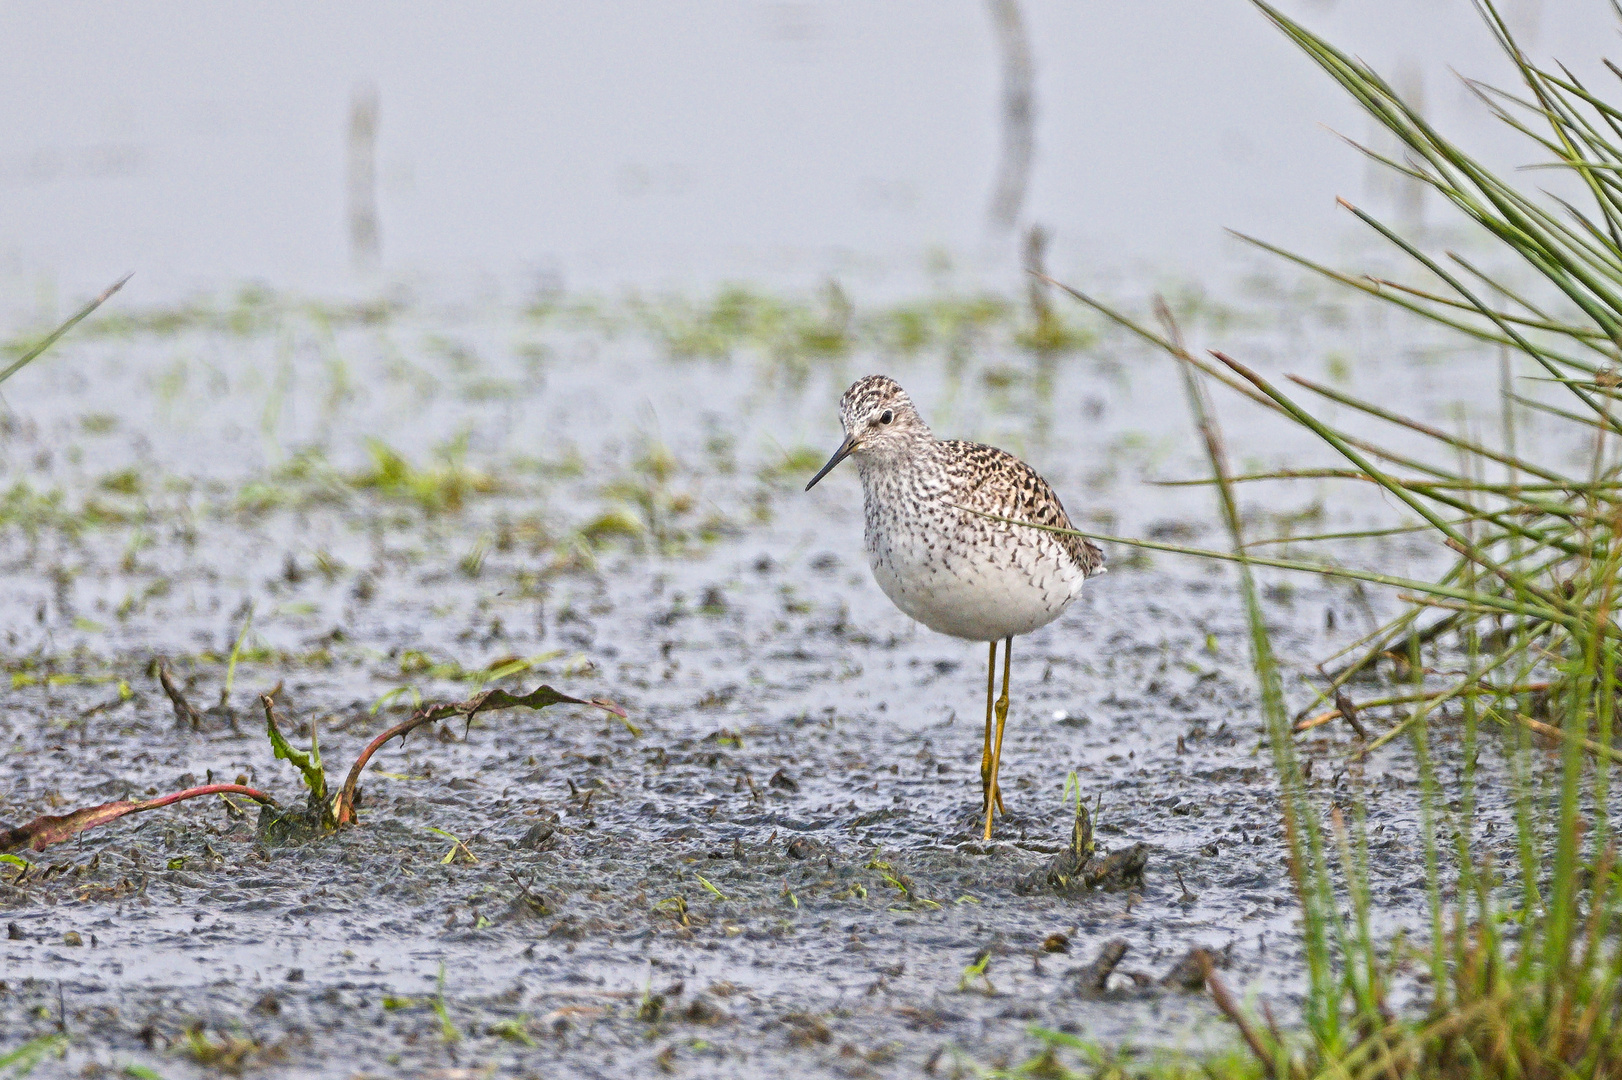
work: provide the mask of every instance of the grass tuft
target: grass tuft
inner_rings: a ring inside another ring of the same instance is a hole
[[[1237,1028],[1250,1059],[1202,1063],[1206,1074],[1367,1079],[1622,1076],[1622,892],[1610,815],[1619,651],[1618,578],[1622,568],[1622,376],[1622,111],[1561,66],[1538,65],[1521,49],[1491,0],[1476,5],[1522,82],[1514,93],[1465,84],[1497,118],[1526,137],[1584,200],[1521,190],[1442,135],[1373,70],[1264,2],[1259,10],[1400,143],[1402,157],[1369,155],[1429,188],[1483,232],[1532,284],[1522,289],[1456,253],[1432,254],[1360,208],[1344,206],[1417,266],[1418,284],[1344,273],[1255,240],[1263,249],[1464,336],[1469,355],[1502,388],[1504,427],[1499,440],[1460,437],[1339,389],[1292,376],[1305,399],[1224,352],[1190,353],[1163,303],[1157,328],[1070,288],[1067,293],[1177,359],[1231,543],[1227,553],[1133,540],[1133,545],[1235,562],[1302,922],[1309,988],[1298,1025],[1283,1025],[1240,1004],[1211,976],[1212,998]],[[1359,732],[1358,758],[1406,736],[1422,797],[1418,839],[1427,861],[1425,940],[1376,938],[1361,802],[1330,806],[1311,792],[1295,752],[1296,735],[1337,717]],[[1309,704],[1291,717],[1254,573],[1260,566],[1391,588],[1402,612],[1322,667]],[[1306,479],[1377,486],[1408,519],[1388,529],[1287,538],[1246,538],[1237,493],[1243,484]],[[1217,383],[1311,434],[1331,460],[1328,467],[1232,473],[1207,393]],[[1448,567],[1430,581],[1352,566],[1333,544],[1398,530],[1429,539]],[[1482,840],[1477,810],[1489,796],[1515,813],[1517,862],[1500,869]],[[1485,792],[1475,782],[1479,755],[1501,754],[1513,790]],[[1365,429],[1383,425],[1421,436],[1429,449],[1399,454]],[[1516,438],[1516,418],[1535,409],[1556,438],[1534,445]],[[1357,681],[1382,671],[1403,687],[1353,702]],[[1296,558],[1261,556],[1255,550],[1287,539]],[[1336,423],[1313,411],[1313,399],[1333,404]],[[1410,960],[1428,975],[1428,986],[1404,975]],[[1549,452],[1583,446],[1580,463]],[[1444,799],[1441,775],[1458,778]],[[1054,1058],[1050,1041],[1036,1073]]]

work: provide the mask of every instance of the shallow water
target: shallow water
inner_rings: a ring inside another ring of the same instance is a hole
[[[0,435],[7,495],[0,610],[12,682],[0,733],[11,750],[0,810],[6,820],[239,774],[295,804],[297,774],[271,756],[254,696],[273,688],[301,746],[313,720],[334,775],[412,700],[466,698],[492,663],[532,660],[499,685],[613,697],[637,730],[588,709],[493,713],[385,748],[364,780],[361,827],[307,842],[272,844],[206,801],[128,818],[43,853],[24,883],[6,888],[0,1032],[7,1044],[67,1028],[66,1070],[137,1062],[184,1076],[231,1037],[253,1040],[244,1067],[336,1076],[476,1068],[583,1075],[895,1075],[1023,1060],[1037,1049],[1032,1024],[1112,1044],[1197,1048],[1232,1038],[1205,998],[1154,982],[1196,945],[1218,955],[1224,980],[1287,1006],[1301,986],[1294,906],[1232,577],[1200,562],[1111,551],[1112,567],[1059,622],[1018,641],[1004,774],[1010,813],[986,846],[975,823],[983,649],[917,629],[886,602],[865,570],[854,470],[799,490],[837,436],[836,396],[853,376],[882,366],[909,388],[938,432],[1007,445],[1041,468],[1085,526],[1220,546],[1205,491],[1145,482],[1201,475],[1170,364],[1113,331],[1056,358],[1018,347],[1022,309],[929,338],[911,357],[874,344],[894,309],[853,304],[849,347],[816,354],[770,326],[826,316],[830,297],[792,302],[711,358],[692,358],[692,311],[558,297],[546,310],[403,304],[359,313],[255,296],[95,325],[28,373]],[[1252,275],[1223,302],[1189,295],[1177,302],[1191,340],[1219,342],[1266,370],[1329,374],[1353,392],[1411,401],[1422,418],[1491,425],[1497,386],[1457,376],[1461,360],[1329,293]],[[1424,895],[1415,768],[1400,744],[1359,765],[1338,724],[1303,739],[1318,794],[1346,804],[1372,791],[1373,886],[1384,929],[1422,925]],[[1363,633],[1389,601],[1315,579],[1267,579],[1278,652],[1300,668]],[[1106,851],[1148,845],[1143,883],[1072,899],[1014,887],[1069,838],[1063,778],[1075,771]],[[1257,536],[1392,522],[1380,499],[1323,485],[1258,492],[1246,515]],[[1222,403],[1243,468],[1306,463],[1305,444],[1241,403]],[[150,665],[166,655],[205,718],[201,731],[178,727]],[[1423,568],[1434,555],[1401,535],[1349,548],[1355,562]],[[1102,996],[1077,994],[1074,972],[1116,938],[1130,948]],[[1508,805],[1485,807],[1512,859]],[[368,438],[396,447],[409,465],[368,456]],[[1484,753],[1483,790],[1509,786]],[[1042,951],[1052,933],[1068,936],[1069,953]],[[964,974],[989,949],[983,980]],[[939,293],[936,315],[966,301]]]

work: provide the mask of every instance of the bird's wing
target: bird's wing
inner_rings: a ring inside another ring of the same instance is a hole
[[[1051,487],[1032,467],[1006,451],[979,443],[952,442],[950,454],[944,455],[952,484],[954,501],[965,508],[1032,524],[1064,529],[1074,528],[1058,497]],[[1053,533],[1056,539],[1087,577],[1103,570],[1104,554],[1099,547],[1081,536]]]

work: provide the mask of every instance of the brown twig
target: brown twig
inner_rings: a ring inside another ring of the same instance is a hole
[[[454,716],[465,716],[469,722],[480,711],[518,707],[541,709],[553,704],[566,703],[597,707],[623,719],[627,715],[623,709],[611,701],[601,698],[586,700],[565,695],[545,684],[520,698],[498,688],[486,690],[462,702],[433,704],[417,710],[410,718],[380,734],[369,743],[356,760],[333,807],[333,819],[340,825],[353,824],[356,793],[363,768],[378,749],[391,739],[403,736],[421,726]]]
[[[1541,722],[1517,712],[1509,714],[1519,723],[1536,733],[1554,740],[1570,740],[1577,743],[1590,754],[1612,761],[1622,761],[1622,752],[1589,739],[1580,737],[1561,728]]]
[[[158,674],[161,687],[171,702],[178,722],[184,726],[188,726],[194,730],[201,726],[201,714],[187,700],[182,692],[171,679],[167,659],[158,660]]]
[[[238,794],[264,805],[276,806],[275,800],[265,792],[240,784],[225,783],[199,786],[141,801],[117,801],[76,810],[66,815],[54,816],[44,815],[19,827],[0,829],[0,853],[26,848],[38,851],[72,837],[88,829],[110,822],[126,815],[154,809],[189,799],[215,794]]]
[[[1103,994],[1109,978],[1129,949],[1128,943],[1123,939],[1112,939],[1101,946],[1095,960],[1074,972],[1077,993],[1087,997],[1095,997]]]
[[[1372,707],[1433,701],[1439,699],[1470,694],[1474,691],[1461,685],[1417,694],[1378,699],[1371,702],[1365,702],[1362,707]],[[1478,692],[1493,696],[1506,696],[1547,691],[1552,684],[1548,681],[1521,684],[1505,687],[1495,686],[1483,679],[1478,684]],[[1291,729],[1298,734],[1324,725],[1344,716],[1339,703],[1344,692],[1337,690],[1335,696],[1337,707],[1298,721]],[[1366,732],[1360,732],[1364,738],[1368,737]],[[1353,704],[1354,712],[1359,707]]]
[[[1335,698],[1338,712],[1353,729],[1359,738],[1365,741],[1369,740],[1369,734],[1358,718],[1356,707],[1344,690],[1336,689]]]
[[[1297,734],[1322,726],[1340,718],[1341,714],[1338,708],[1331,709],[1300,721],[1293,726],[1293,731]]]
[[[1238,1007],[1222,980],[1216,975],[1210,955],[1206,953],[1198,959],[1207,987],[1216,1006],[1238,1029],[1253,1053],[1263,1066],[1268,1076],[1277,1080],[1277,1064],[1273,1055]]]

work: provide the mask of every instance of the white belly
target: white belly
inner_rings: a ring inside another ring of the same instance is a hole
[[[996,537],[1009,543],[970,545],[939,532],[904,529],[882,529],[868,537],[869,562],[879,587],[901,611],[933,630],[967,640],[992,641],[1027,633],[1056,619],[1080,592],[1084,578],[1055,542],[1015,543],[1005,534]],[[1030,538],[1033,530],[1022,530]]]

